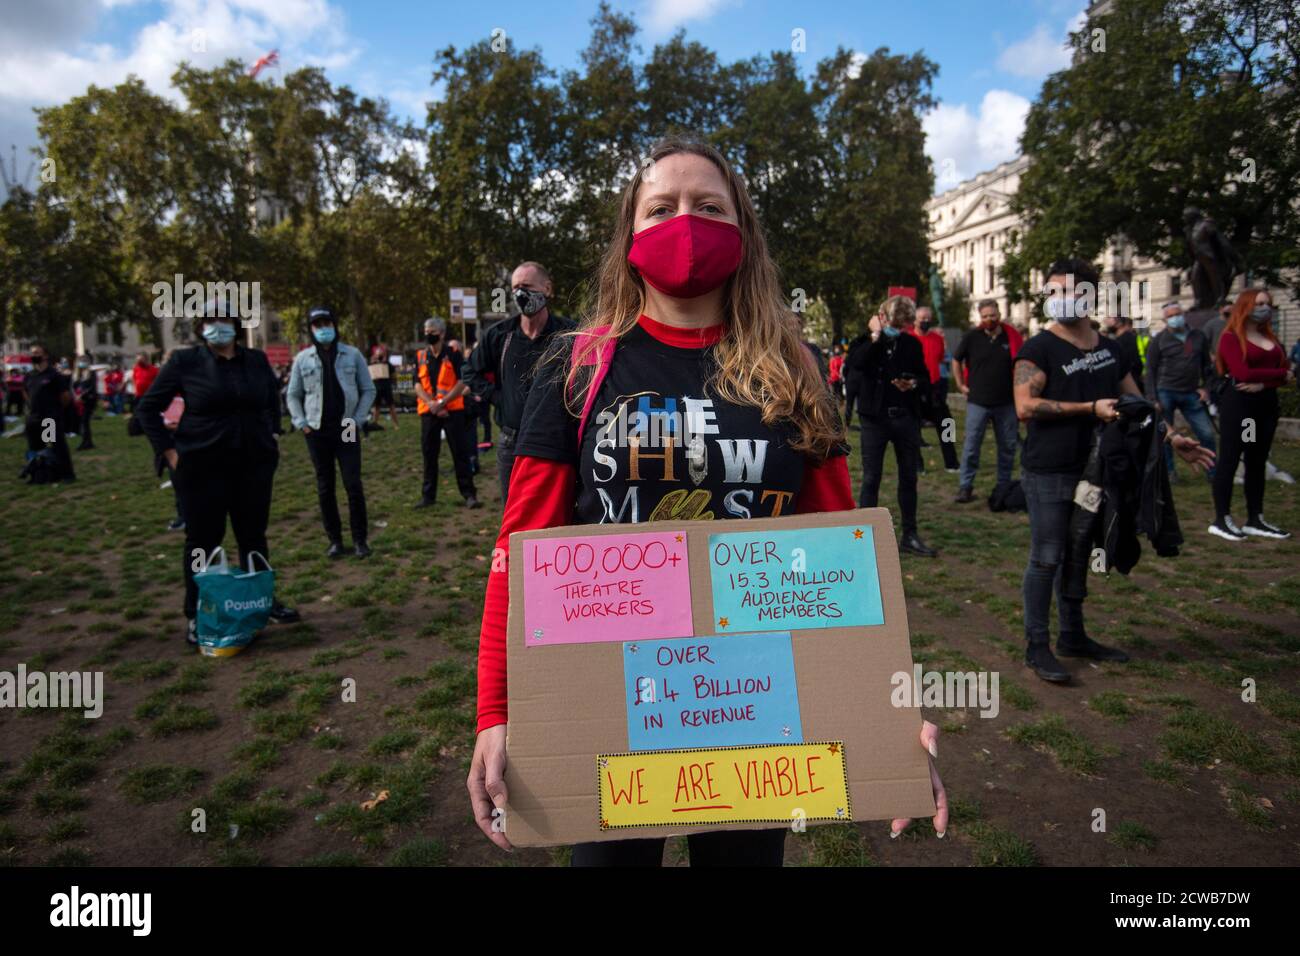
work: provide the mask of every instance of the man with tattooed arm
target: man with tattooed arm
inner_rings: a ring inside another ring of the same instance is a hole
[[[1086,635],[1082,601],[1061,594],[1060,579],[1076,487],[1087,464],[1096,424],[1117,420],[1116,401],[1122,393],[1141,395],[1118,344],[1099,335],[1087,320],[1096,306],[1099,276],[1092,264],[1080,259],[1064,259],[1047,268],[1043,307],[1049,325],[1023,345],[1014,364],[1014,397],[1018,419],[1028,423],[1022,459],[1022,486],[1026,497],[1031,533],[1030,555],[1023,582],[1027,666],[1046,682],[1067,683],[1071,676],[1050,648],[1049,616],[1052,597],[1056,590],[1060,628],[1056,651],[1060,656],[1119,662],[1129,660],[1123,651],[1103,645]],[[1193,466],[1209,467],[1214,454],[1190,438],[1169,431],[1167,438],[1178,455]]]

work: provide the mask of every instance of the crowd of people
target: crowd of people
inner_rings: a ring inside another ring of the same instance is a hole
[[[860,337],[842,344],[823,366],[787,306],[746,186],[716,149],[674,137],[655,147],[653,181],[638,170],[623,192],[615,234],[597,270],[595,306],[580,325],[552,311],[552,277],[540,262],[522,261],[510,278],[517,315],[491,327],[467,353],[439,318],[426,319],[412,374],[424,470],[416,508],[436,506],[441,448],[446,443],[463,506],[478,509],[478,454],[493,448],[503,507],[498,549],[516,532],[571,524],[764,517],[877,506],[887,447],[894,446],[902,551],[929,558],[939,555],[920,535],[918,483],[926,425],[932,425],[960,505],[974,502],[983,440],[991,423],[997,451],[993,499],[1012,505],[1018,489],[1030,522],[1023,590],[1027,666],[1050,683],[1070,680],[1059,656],[1123,662],[1128,656],[1093,639],[1084,622],[1086,587],[1079,575],[1081,504],[1119,513],[1120,538],[1143,529],[1165,555],[1180,541],[1170,485],[1175,459],[1210,473],[1216,516],[1208,531],[1228,541],[1290,536],[1264,518],[1264,471],[1278,418],[1277,389],[1295,376],[1274,328],[1272,300],[1265,290],[1245,289],[1206,327],[1191,330],[1177,302],[1165,307],[1157,335],[1143,336],[1123,317],[1095,320],[1085,289],[1100,279],[1090,262],[1067,258],[1045,269],[1042,330],[1030,338],[1004,320],[994,300],[977,303],[978,321],[951,347],[930,311],[904,295],[887,298]],[[239,345],[236,320],[213,302],[196,321],[199,344],[175,350],[158,369],[142,354],[132,372],[133,415],[172,482],[185,539],[182,564],[187,640],[196,641],[197,573],[232,525],[243,565],[254,551],[269,559],[268,520],[284,419],[306,438],[329,557],[371,555],[360,440],[380,425],[382,408],[397,429],[393,357],[381,342],[365,351],[341,340],[339,317],[326,305],[307,312],[308,343],[285,369],[273,369],[264,352]],[[476,819],[489,838],[504,846],[492,812],[505,804],[507,575],[494,561],[483,608],[478,667],[478,739],[468,783]],[[22,388],[29,450],[53,456],[72,479],[67,431],[92,448],[90,422],[97,403],[130,394],[121,377],[100,387],[83,363],[70,378],[38,344]],[[704,833],[690,839],[691,854],[736,863],[780,863],[784,830]],[[575,866],[658,860],[663,841],[625,840],[576,846]],[[857,412],[863,478],[856,497],[849,480],[847,434]],[[1244,461],[1245,523],[1232,518],[1233,480]],[[965,401],[965,429],[960,450],[949,400],[954,391]],[[335,476],[342,476],[351,541],[345,544]],[[948,820],[943,787],[933,769],[940,836]],[[1126,541],[1105,539],[1107,556],[1123,567]],[[1048,636],[1053,597],[1061,625],[1054,654]],[[297,621],[298,612],[276,602],[272,621]],[[937,730],[926,722],[921,741],[932,753]],[[1178,413],[1190,424],[1194,438],[1172,428]]]

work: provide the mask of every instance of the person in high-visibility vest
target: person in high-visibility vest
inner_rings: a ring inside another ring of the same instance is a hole
[[[441,436],[445,432],[451,452],[458,487],[469,509],[480,507],[470,466],[469,429],[466,417],[464,395],[469,390],[461,375],[462,355],[447,346],[444,323],[438,318],[429,318],[423,323],[427,346],[418,353],[415,387],[421,430],[421,447],[424,465],[422,497],[416,508],[432,506],[436,501]]]

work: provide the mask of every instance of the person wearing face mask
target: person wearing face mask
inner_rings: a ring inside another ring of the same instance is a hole
[[[955,503],[968,503],[974,501],[974,483],[978,470],[984,434],[989,422],[993,423],[997,452],[997,483],[1004,486],[1011,482],[1019,436],[1018,426],[1012,390],[1012,366],[1023,343],[1020,334],[1012,327],[1002,322],[998,303],[991,298],[978,302],[979,324],[964,335],[954,354],[954,376],[967,403],[961,471]]]
[[[158,366],[152,363],[148,353],[142,352],[138,354],[136,362],[132,370],[132,379],[134,390],[134,401],[131,408],[133,412],[156,378],[159,370]]]
[[[1095,332],[1087,321],[1093,310],[1100,275],[1086,259],[1064,259],[1047,267],[1043,310],[1050,323],[1022,346],[1013,368],[1013,390],[1018,419],[1028,423],[1022,455],[1022,482],[1030,523],[1030,553],[1023,584],[1027,666],[1041,679],[1055,683],[1068,682],[1071,674],[1051,651],[1048,617],[1055,590],[1060,624],[1057,651],[1060,656],[1119,662],[1128,661],[1128,654],[1097,642],[1086,633],[1082,599],[1068,597],[1060,588],[1076,491],[1088,463],[1097,422],[1118,421],[1117,401],[1122,393],[1140,395],[1120,344]],[[1209,467],[1215,456],[1194,440],[1168,431],[1165,438],[1182,458],[1194,466]]]
[[[303,433],[315,471],[319,506],[328,542],[327,557],[340,558],[346,554],[336,495],[335,469],[337,464],[347,496],[353,555],[362,558],[369,557],[367,511],[361,475],[360,437],[376,392],[361,351],[338,340],[338,321],[330,308],[318,305],[307,312],[313,346],[300,351],[293,362],[286,398],[293,427]]]
[[[599,267],[594,306],[576,334],[561,336],[538,370],[523,416],[510,494],[496,546],[506,549],[512,532],[565,525],[702,519],[731,520],[853,508],[844,432],[835,403],[785,301],[764,236],[743,182],[713,147],[674,137],[656,144],[623,191],[614,234]],[[487,837],[508,850],[506,837],[494,829],[494,808],[506,807],[506,630],[509,568],[503,564],[490,570],[479,647],[477,741],[467,784],[475,818]],[[703,832],[688,836],[691,865],[782,865],[785,829]],[[664,839],[628,839],[576,845],[571,856],[573,866],[662,865]],[[940,835],[947,829],[947,802],[937,773],[931,772],[939,809],[933,823]],[[920,736],[933,755],[937,728],[926,722]],[[895,820],[891,829],[901,833],[908,821]]]
[[[898,501],[902,516],[900,549],[924,557],[936,557],[938,553],[919,538],[917,519],[922,414],[928,408],[931,385],[921,345],[916,337],[904,333],[914,320],[915,306],[910,298],[895,296],[885,301],[878,339],[852,355],[852,367],[861,380],[858,390],[863,476],[859,507],[877,507],[886,448],[893,443],[898,469]]]
[[[1192,428],[1201,444],[1211,451],[1215,450],[1214,429],[1207,407],[1209,399],[1208,386],[1214,374],[1208,339],[1201,330],[1189,328],[1181,304],[1172,300],[1161,309],[1166,327],[1154,337],[1146,352],[1146,395],[1171,427],[1174,422],[1175,412],[1180,412]],[[1172,481],[1175,475],[1172,447],[1165,445],[1166,465]],[[1211,467],[1208,474],[1212,482],[1215,472]]]
[[[859,352],[868,347],[879,336],[879,309],[877,314],[868,320],[868,326],[866,330],[851,340],[846,347],[842,373],[844,380],[844,420],[846,428],[851,427],[853,412],[857,405],[861,384]]]
[[[1263,516],[1267,461],[1279,419],[1278,387],[1296,380],[1272,325],[1274,312],[1270,294],[1266,290],[1246,289],[1238,295],[1219,343],[1217,366],[1220,373],[1229,377],[1220,401],[1220,430],[1222,450],[1213,484],[1216,518],[1208,532],[1229,541],[1240,542],[1251,536],[1278,539],[1290,538],[1290,533],[1266,521]],[[1247,506],[1247,523],[1238,528],[1230,513],[1237,465],[1245,458],[1244,492]]]
[[[1107,316],[1103,323],[1103,330],[1119,347],[1139,392],[1145,392],[1144,370],[1146,345],[1133,327],[1132,319],[1126,315]]]
[[[240,566],[246,569],[252,551],[270,559],[267,537],[274,474],[279,461],[278,436],[281,430],[278,383],[264,352],[237,343],[238,322],[222,299],[207,302],[195,325],[202,343],[173,351],[145,396],[138,402],[137,417],[151,444],[170,469],[186,524],[182,563],[185,586],[183,609],[188,622],[186,641],[197,643],[196,623],[198,588],[193,575],[223,542],[228,519],[239,547]],[[298,612],[276,601],[269,614],[273,623],[289,623],[300,619]],[[183,413],[173,429],[164,421],[164,414],[177,396],[184,399]]]
[[[421,427],[421,447],[424,467],[422,497],[415,508],[431,507],[436,503],[441,436],[446,433],[458,487],[468,509],[479,508],[471,466],[470,432],[464,397],[469,388],[462,376],[462,361],[459,351],[450,348],[446,339],[444,322],[437,318],[429,318],[423,323],[427,347],[418,352],[415,388]]]
[[[97,375],[90,365],[89,358],[84,356],[77,361],[77,372],[73,382],[73,390],[76,401],[80,407],[80,413],[78,421],[78,430],[81,440],[76,450],[90,450],[94,448],[92,432],[92,419],[98,399],[98,388]]]
[[[516,444],[526,402],[533,383],[536,366],[556,336],[574,330],[575,323],[553,312],[549,303],[554,289],[548,271],[539,262],[527,261],[518,264],[511,277],[512,295],[519,314],[488,329],[470,357],[466,380],[475,394],[492,403],[499,432],[496,448],[497,471],[504,505],[507,499],[516,453]]]
[[[953,420],[947,400],[948,383],[942,369],[947,348],[943,333],[934,327],[932,310],[928,307],[919,307],[915,309],[916,322],[903,330],[921,343],[925,362],[930,381],[930,395],[928,404],[931,412],[931,420],[936,430],[946,471],[953,474],[957,474],[960,463],[956,452],[955,439],[948,426]]]
[[[381,342],[376,344],[372,350],[370,363],[368,369],[376,390],[375,399],[371,407],[372,415],[370,430],[382,430],[383,426],[379,424],[381,408],[387,408],[394,431],[399,428],[392,386],[393,373],[387,345]]]
[[[24,401],[28,410],[25,427],[29,459],[49,447],[53,456],[55,466],[50,480],[61,481],[72,481],[76,478],[66,437],[68,417],[72,410],[73,396],[69,379],[53,366],[48,349],[41,343],[35,343],[30,350],[32,369],[24,379]]]

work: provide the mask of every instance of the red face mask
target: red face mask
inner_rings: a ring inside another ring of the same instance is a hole
[[[689,214],[683,214],[649,227],[634,235],[627,259],[651,286],[673,298],[694,298],[714,290],[729,278],[739,266],[743,254],[740,230],[734,224]]]

